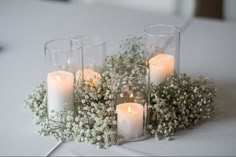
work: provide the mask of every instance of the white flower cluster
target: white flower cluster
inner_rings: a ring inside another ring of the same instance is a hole
[[[120,67],[122,65],[132,64],[139,65],[145,65],[145,60],[146,56],[144,54],[142,40],[144,39],[141,37],[133,37],[131,36],[124,40],[123,40],[120,46],[120,52],[106,57],[106,67],[109,71],[109,69],[117,71],[121,70],[116,68]]]
[[[43,118],[47,117],[47,103],[46,84],[43,80],[43,82],[41,82],[39,86],[29,95],[28,94],[26,101],[25,99],[25,104],[30,108],[33,113],[35,113],[36,117],[37,117],[36,122],[37,123],[41,121],[39,120],[45,119]]]
[[[201,77],[198,79],[194,80],[185,74],[180,74],[178,75],[173,75],[168,78],[162,83],[158,86],[152,85],[151,100],[150,112],[151,116],[150,118],[150,122],[148,126],[149,131],[159,137],[159,138],[172,136],[178,131],[183,129],[190,128],[197,124],[202,120],[211,118],[214,112],[214,99],[216,95],[216,90],[213,83],[208,80],[208,79]]]
[[[81,84],[82,88],[78,87],[76,91],[76,97],[78,98],[76,101],[76,106],[78,106],[77,114],[78,122],[78,127],[77,131],[75,135],[78,141],[88,143],[95,144],[99,147],[108,147],[118,143],[117,139],[116,128],[116,119],[114,103],[112,95],[111,86],[111,77],[110,72],[107,71],[102,73],[102,77],[99,82],[95,86],[90,84]]]

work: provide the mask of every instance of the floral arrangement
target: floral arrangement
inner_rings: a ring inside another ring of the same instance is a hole
[[[83,88],[78,88],[74,85],[74,105],[77,110],[56,114],[61,117],[61,121],[58,121],[48,118],[47,107],[47,91],[45,82],[40,83],[32,93],[26,98],[25,103],[35,115],[36,124],[41,126],[39,133],[45,136],[52,135],[58,140],[74,140],[79,142],[83,142],[91,144],[96,144],[98,148],[106,148],[113,145],[122,143],[117,136],[117,131],[116,116],[111,86],[111,70],[119,70],[117,65],[124,65],[128,64],[145,65],[144,59],[145,57],[141,37],[129,37],[123,41],[120,47],[120,52],[106,57],[106,70],[103,70],[99,81],[96,86],[93,86],[89,83],[83,84]],[[211,118],[214,113],[214,99],[216,95],[216,90],[213,83],[207,79],[202,77],[195,80],[185,74],[174,74],[157,86],[153,84],[151,86],[151,97],[149,109],[150,119],[147,128],[148,133],[154,136],[158,139],[165,137],[170,141],[176,132],[184,129],[191,128],[205,119]]]

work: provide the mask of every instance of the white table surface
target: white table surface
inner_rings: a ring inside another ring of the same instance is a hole
[[[114,47],[121,39],[129,34],[141,34],[144,26],[156,23],[163,23],[181,25],[185,24],[188,19],[156,15],[147,13],[102,7],[82,6],[73,6],[69,4],[34,1],[20,1],[6,0],[0,2],[0,48],[0,95],[0,155],[45,155],[58,143],[54,139],[47,137],[42,137],[37,134],[37,129],[34,125],[32,119],[32,115],[29,110],[25,109],[23,101],[25,97],[41,80],[45,80],[47,71],[44,60],[43,51],[43,45],[47,40],[59,38],[70,35],[86,34],[91,35],[93,34],[102,36],[110,46],[108,50],[114,50]],[[94,146],[81,143],[68,142],[63,144],[50,155],[170,155],[217,155],[221,156],[230,155],[236,155],[236,105],[236,80],[235,63],[236,55],[235,49],[236,41],[236,24],[205,20],[195,19],[182,35],[181,52],[181,70],[194,76],[202,74],[214,80],[218,89],[216,102],[217,108],[215,117],[211,120],[196,127],[192,130],[181,132],[176,136],[176,140],[170,142],[165,140],[159,141],[151,139],[140,142],[130,143],[119,146],[114,146],[105,150],[99,150]]]
[[[24,108],[24,99],[41,80],[45,80],[47,71],[44,57],[43,46],[46,41],[63,37],[83,34],[94,35],[99,35],[105,39],[109,45],[108,49],[111,54],[122,38],[130,34],[141,34],[143,30],[144,26],[157,23],[175,24],[180,26],[186,23],[187,19],[183,18],[164,16],[121,9],[78,5],[76,6],[69,4],[55,2],[37,1],[27,0],[29,1],[5,0],[1,0],[0,5],[0,98],[0,155],[46,155],[58,142],[49,137],[42,137],[37,134],[37,129],[34,125],[32,119],[32,115],[29,110]],[[133,143],[119,147],[112,147],[106,151],[104,150],[98,150],[93,146],[89,146],[82,144],[77,144],[69,143],[61,145],[53,155],[78,155],[82,154],[95,155],[104,155],[108,154],[117,155],[121,154],[126,155],[132,155],[145,154],[149,149],[153,149],[155,155],[158,155],[158,149],[169,151],[168,145],[176,144],[164,141],[158,143],[152,139],[144,142],[135,144]],[[180,137],[176,142],[182,142],[182,146],[185,147],[192,142],[186,135],[185,138]],[[141,149],[137,152],[132,151],[139,148],[146,148],[143,150]],[[190,137],[197,136],[193,131]],[[183,152],[180,148],[178,152]],[[194,132],[198,133],[197,128]]]
[[[235,48],[236,44],[236,23],[229,23],[211,20],[195,19],[185,31],[182,36],[181,51],[181,71],[189,74],[193,76],[202,75],[206,76],[215,81],[217,89],[216,108],[216,113],[214,118],[193,128],[194,129],[180,132],[175,136],[175,140],[170,142],[165,140],[157,141],[151,139],[139,142],[125,144],[120,146],[114,146],[106,150],[97,150],[94,146],[78,143],[71,142],[62,144],[60,148],[54,151],[51,155],[99,155],[103,156],[108,155],[135,155],[175,156],[236,156],[236,74],[236,52]]]

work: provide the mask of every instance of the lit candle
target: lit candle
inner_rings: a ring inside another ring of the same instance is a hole
[[[160,84],[163,81],[170,75],[174,72],[174,56],[166,54],[158,54],[149,60],[150,76],[150,81],[156,85]]]
[[[98,83],[96,82],[101,79],[101,75],[93,70],[89,69],[84,69],[84,78],[85,84],[89,84],[94,86]],[[76,79],[77,81],[81,79],[82,75],[81,77],[82,73],[81,75],[81,70],[78,70],[76,74]]]
[[[52,72],[48,73],[47,81],[48,91],[48,110],[49,118],[51,118],[56,115],[55,114],[51,112],[54,111],[57,113],[63,112],[64,111],[73,110],[73,88],[74,76],[72,73],[64,71],[54,71],[56,72]]]
[[[117,127],[118,135],[122,137],[126,140],[130,140],[134,138],[136,138],[142,135],[143,135],[143,107],[141,104],[135,103],[124,103],[117,105],[116,111],[117,113]]]

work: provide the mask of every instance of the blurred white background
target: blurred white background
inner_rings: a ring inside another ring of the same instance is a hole
[[[188,17],[190,16],[194,16],[195,12],[196,4],[198,0],[72,0],[73,3],[84,3],[90,5],[101,5],[117,7],[132,9],[150,12],[155,12],[160,14],[164,14],[182,16]],[[231,21],[236,21],[236,0],[223,0],[223,16],[224,20]]]

